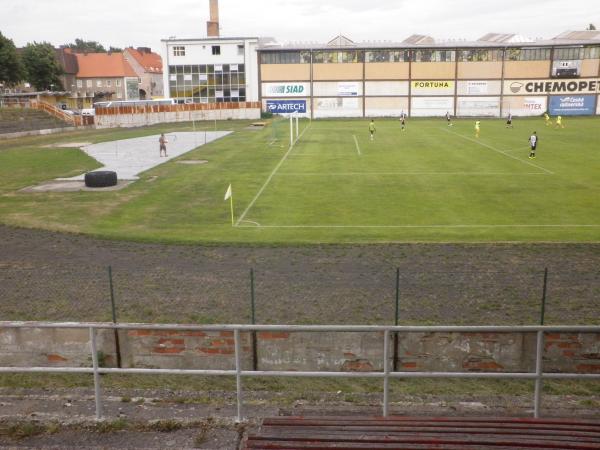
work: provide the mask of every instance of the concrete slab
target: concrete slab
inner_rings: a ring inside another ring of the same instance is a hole
[[[230,134],[230,131],[212,131],[210,132],[179,132],[167,133],[167,157],[159,157],[159,145],[158,140],[160,135],[155,135],[83,146],[82,150],[105,166],[99,169],[115,171],[119,180],[139,180],[139,174],[161,164],[188,152],[198,147]],[[59,178],[60,181],[75,180],[84,180],[84,174],[69,178]]]
[[[24,188],[19,191],[22,192],[28,193],[49,192],[66,192],[89,191],[94,191],[98,192],[119,190],[124,188],[133,182],[132,180],[119,180],[116,186],[97,188],[86,187],[83,180],[53,180],[41,184]]]

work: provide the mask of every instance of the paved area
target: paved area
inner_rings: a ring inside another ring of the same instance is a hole
[[[217,131],[215,132],[176,132],[167,134],[167,157],[159,157],[159,135],[155,135],[101,143],[83,146],[82,148],[88,155],[102,163],[104,167],[97,169],[115,171],[119,180],[137,180],[139,174],[145,171],[188,152],[198,147],[227,135],[230,131]],[[72,180],[84,180],[84,174],[69,178],[60,178],[61,181]]]

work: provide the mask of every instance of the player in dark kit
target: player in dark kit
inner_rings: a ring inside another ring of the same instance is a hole
[[[506,127],[507,128],[513,128],[512,121],[512,114],[509,113],[507,118]]]
[[[529,141],[531,149],[529,155],[529,159],[531,159],[535,158],[536,149],[538,141],[539,140],[537,135],[535,131],[534,131],[532,135],[530,136]]]

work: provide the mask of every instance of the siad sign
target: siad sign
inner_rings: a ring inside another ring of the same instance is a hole
[[[263,83],[263,96],[267,97],[271,96],[284,97],[302,97],[310,95],[309,83]]]

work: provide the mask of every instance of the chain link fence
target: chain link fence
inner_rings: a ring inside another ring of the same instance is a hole
[[[113,268],[110,275],[107,267],[86,267],[0,268],[0,320],[101,321],[112,321],[112,301],[118,322],[195,323],[252,323],[273,324],[355,324],[446,325],[515,325],[540,324],[544,294],[544,270],[470,271],[404,271],[391,268],[332,268],[310,267],[273,269],[257,266],[251,269],[236,268],[206,271],[166,267]],[[544,324],[600,324],[600,271],[565,271],[549,272],[546,286]]]

